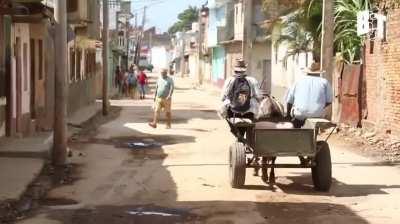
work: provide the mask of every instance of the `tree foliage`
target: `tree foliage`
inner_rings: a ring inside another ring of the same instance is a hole
[[[180,13],[177,18],[178,18],[178,21],[169,28],[168,33],[172,35],[173,35],[178,32],[187,31],[191,29],[191,27],[192,23],[197,21],[198,19],[198,15],[199,11],[197,7],[189,6],[189,8]]]
[[[289,47],[288,55],[301,51],[306,52],[311,50],[305,47],[308,44],[312,45],[312,49],[314,60],[319,60],[320,53],[323,4],[323,0],[308,0],[288,2],[285,0],[263,0],[264,5],[276,7],[276,3],[284,4],[285,3],[287,7],[292,8],[287,20],[282,23],[283,27],[281,37],[278,42],[282,42],[286,41]],[[357,12],[370,9],[372,0],[334,0],[335,4],[334,8],[335,14],[335,52],[339,54],[346,63],[353,63],[361,58],[361,50],[363,43],[363,37],[357,36]],[[270,9],[268,10],[276,10],[277,8]]]
[[[288,46],[288,51],[285,57],[286,58],[293,55],[297,55],[301,53],[305,53],[312,52],[315,61],[319,61],[320,53],[321,34],[322,8],[322,0],[306,0],[302,1],[298,1],[287,6],[293,7],[292,12],[286,16],[281,21],[282,28],[281,29],[281,35],[277,40],[276,44],[286,43]],[[280,0],[274,0],[278,2]]]
[[[336,52],[340,53],[343,60],[349,63],[353,63],[358,60],[360,60],[361,54],[361,49],[363,45],[363,37],[357,36],[357,12],[364,10],[370,10],[370,4],[369,0],[335,0],[335,46]]]

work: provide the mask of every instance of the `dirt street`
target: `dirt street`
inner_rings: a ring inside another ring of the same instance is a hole
[[[382,163],[374,161],[351,152],[343,141],[336,139],[331,140],[334,182],[330,193],[321,193],[314,191],[311,178],[311,169],[277,169],[277,186],[273,189],[268,188],[259,177],[252,177],[252,170],[247,170],[246,185],[244,189],[232,189],[229,184],[228,163],[228,147],[234,141],[225,122],[219,119],[215,111],[218,101],[217,93],[200,90],[193,90],[188,82],[177,79],[177,88],[173,104],[173,127],[168,131],[162,123],[156,131],[146,125],[152,114],[152,99],[143,101],[121,100],[112,101],[113,105],[122,107],[120,117],[100,127],[93,138],[83,138],[71,145],[74,151],[72,162],[76,168],[74,175],[75,182],[51,190],[42,207],[29,218],[19,221],[20,224],[87,224],[138,223],[142,224],[195,223],[236,224],[261,223],[304,224],[308,223],[329,224],[400,224],[400,169],[393,164]],[[151,148],[137,149],[139,142],[151,144]]]

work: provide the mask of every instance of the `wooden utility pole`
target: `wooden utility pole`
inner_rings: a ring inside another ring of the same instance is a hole
[[[66,0],[56,0],[54,13],[55,13],[56,28],[55,37],[55,49],[57,57],[55,59],[56,70],[55,81],[55,104],[54,137],[54,143],[52,157],[52,161],[54,165],[65,165],[67,156],[67,124],[66,120],[67,110],[67,19]]]
[[[203,61],[202,49],[203,41],[203,35],[202,30],[203,32],[202,25],[203,20],[202,18],[203,14],[202,13],[204,9],[202,7],[199,11],[198,16],[198,34],[197,36],[198,40],[198,44],[197,48],[198,52],[197,58],[197,68],[198,84],[201,85],[203,84],[203,73],[202,69]]]
[[[137,63],[138,65],[140,60],[141,54],[141,50],[142,42],[144,38],[144,28],[146,19],[146,15],[147,7],[146,5],[143,9],[144,11],[143,10],[142,26],[141,33],[139,39],[138,46],[136,50],[137,56]]]
[[[126,67],[128,71],[129,68],[129,48],[130,32],[130,23],[129,19],[130,19],[129,15],[126,15],[126,34],[125,32],[126,36],[126,52],[127,56]]]
[[[103,44],[102,42],[103,50],[102,48],[103,74],[103,97],[102,101],[103,105],[102,111],[104,116],[107,116],[109,112],[109,108],[108,87],[108,79],[109,81],[108,72],[109,68],[108,63],[108,51],[109,45],[108,41],[109,31],[109,9],[108,0],[103,0],[103,23],[102,38]]]
[[[324,77],[332,84],[333,66],[334,41],[334,0],[323,0],[323,19],[321,49],[321,69],[325,71]]]
[[[251,50],[253,41],[252,36],[253,26],[252,22],[253,16],[253,0],[245,0],[247,1],[243,1],[244,21],[243,34],[242,51],[243,59],[246,61],[247,65],[247,70],[250,74],[252,71],[252,62],[251,64],[252,57]]]

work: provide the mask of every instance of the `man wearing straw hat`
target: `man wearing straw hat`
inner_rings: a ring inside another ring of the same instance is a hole
[[[253,77],[247,76],[247,66],[245,62],[242,58],[236,60],[234,68],[234,72],[233,76],[226,80],[222,92],[222,98],[223,104],[220,113],[221,116],[226,118],[237,117],[248,118],[253,120],[257,117],[258,113],[259,106],[259,102],[262,98],[261,92],[259,88],[258,81]]]
[[[286,97],[287,109],[287,115],[292,121],[295,128],[300,128],[304,125],[306,118],[321,118],[324,116],[325,108],[329,106],[332,102],[332,88],[328,81],[320,76],[324,72],[320,70],[320,63],[313,63],[310,68],[306,70],[307,75],[297,82],[289,89]]]

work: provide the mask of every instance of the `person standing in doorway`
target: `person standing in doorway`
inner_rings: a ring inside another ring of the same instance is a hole
[[[163,69],[161,73],[161,75],[157,82],[157,84],[155,96],[154,113],[153,122],[149,123],[149,125],[153,128],[157,128],[157,124],[159,116],[161,111],[165,111],[167,120],[166,128],[169,129],[171,128],[172,117],[171,108],[172,101],[172,97],[174,90],[174,83],[173,79],[169,76],[168,75],[168,71],[167,69]]]
[[[144,68],[139,68],[139,73],[137,79],[138,80],[139,88],[140,99],[145,99],[146,91],[146,87],[148,80],[148,78],[143,69]]]

